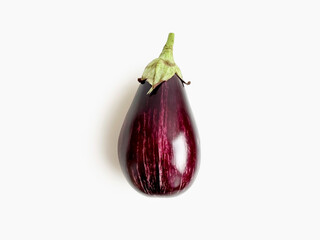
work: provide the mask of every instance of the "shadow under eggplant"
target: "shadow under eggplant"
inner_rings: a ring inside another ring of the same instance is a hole
[[[108,112],[105,120],[103,142],[103,150],[105,154],[106,163],[109,167],[113,169],[116,174],[123,176],[118,158],[117,147],[119,135],[123,122],[139,85],[138,81],[131,80],[128,84],[126,88],[114,98],[112,100],[113,105],[110,112]]]

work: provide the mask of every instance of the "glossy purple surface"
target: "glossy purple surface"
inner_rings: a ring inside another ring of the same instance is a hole
[[[181,80],[175,74],[171,79],[163,83],[159,86],[148,96],[147,93],[151,86],[146,82],[140,85],[135,96],[132,104],[127,114],[120,133],[118,144],[118,153],[120,162],[122,169],[128,180],[135,188],[147,194],[154,195],[171,195],[185,190],[192,181],[198,168],[200,151],[197,131],[186,96],[184,86]]]

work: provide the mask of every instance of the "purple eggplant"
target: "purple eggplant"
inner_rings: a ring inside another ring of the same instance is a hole
[[[200,148],[197,130],[187,98],[184,85],[186,84],[182,79],[181,71],[174,62],[172,54],[174,36],[171,32],[159,58],[152,61],[146,68],[142,76],[139,80],[140,84],[129,110],[126,116],[120,134],[118,144],[118,153],[121,167],[125,175],[134,188],[146,194],[153,195],[171,195],[179,193],[186,189],[193,181],[199,165]]]

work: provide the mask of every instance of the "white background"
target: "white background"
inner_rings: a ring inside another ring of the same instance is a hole
[[[139,1],[85,1],[58,0],[54,1],[0,1],[0,239],[195,239],[320,239],[320,1]],[[141,76],[145,66],[160,54],[169,32],[175,32],[174,56],[186,81],[192,82],[186,89],[200,133],[202,154],[201,167],[195,182],[187,192],[175,198],[150,198],[136,192],[126,181],[119,167],[116,149],[118,135],[122,122],[139,84],[136,79]]]

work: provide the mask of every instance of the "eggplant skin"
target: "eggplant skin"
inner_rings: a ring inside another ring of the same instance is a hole
[[[146,194],[153,195],[170,195],[179,193],[186,189],[194,179],[199,166],[200,148],[199,140],[197,131],[189,105],[182,80],[176,74],[170,79],[162,83],[149,94],[146,94],[150,88],[150,84],[145,82],[140,85],[124,121],[120,134],[118,142],[118,153],[120,164],[125,176],[134,188]]]

